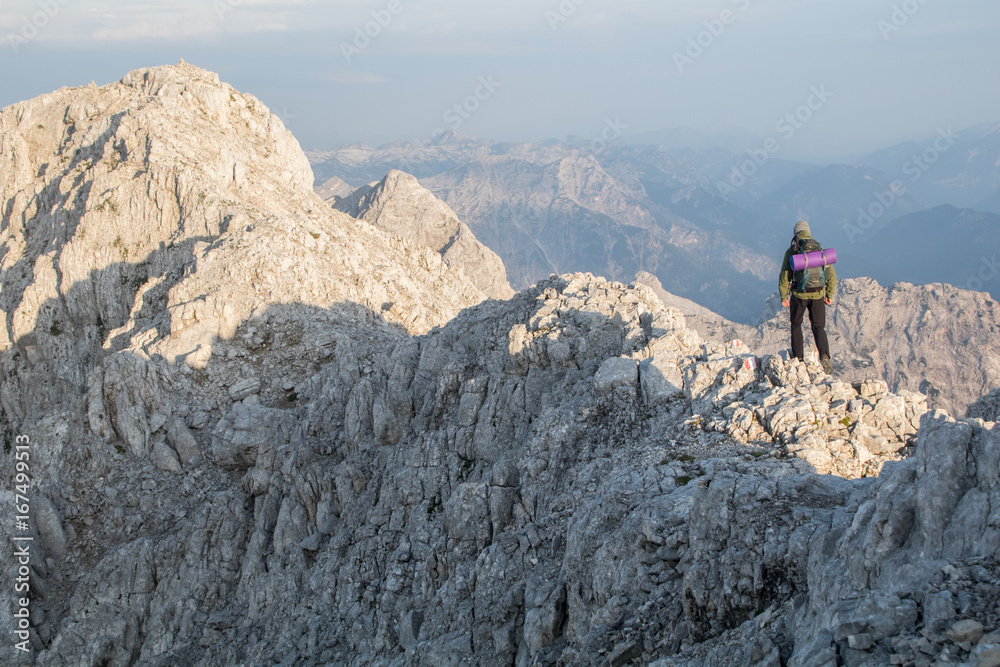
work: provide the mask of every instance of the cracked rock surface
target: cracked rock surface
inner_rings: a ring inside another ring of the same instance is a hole
[[[839,281],[836,299],[827,311],[827,329],[836,377],[853,383],[876,377],[885,381],[893,392],[913,391],[927,395],[931,407],[943,409],[955,415],[964,414],[966,406],[1000,385],[1000,305],[989,294],[962,289],[946,284],[915,285],[901,282],[884,288],[871,278],[850,278]],[[781,308],[776,294],[766,301],[758,326],[754,327],[730,321],[686,299],[664,292],[657,278],[646,272],[639,272],[635,281],[653,288],[665,304],[683,311],[687,324],[705,338],[721,340],[741,339],[760,354],[777,354],[789,347],[789,310]],[[803,328],[807,355],[816,353],[807,317]]]
[[[360,188],[347,196],[334,198],[333,207],[357,219],[363,220],[378,228],[436,250],[448,266],[457,268],[489,297],[501,299],[509,298],[514,293],[506,278],[506,270],[500,258],[491,250],[477,240],[467,225],[461,221],[450,207],[419,184],[414,176],[392,169],[382,181]]]
[[[554,276],[505,300],[491,299],[434,251],[331,211],[310,189],[312,177],[294,141],[260,105],[199,69],[184,65],[132,73],[116,85],[55,92],[0,113],[5,243],[0,301],[6,320],[0,391],[6,470],[12,469],[14,436],[31,436],[31,652],[22,662],[43,665],[867,665],[994,664],[999,650],[1000,443],[992,421],[953,419],[913,392],[893,393],[882,380],[839,381],[818,367],[774,355],[757,356],[744,343],[704,340],[648,288],[581,274]],[[5,539],[13,537],[13,486],[6,476],[0,494]],[[12,586],[0,593],[0,627],[14,627]],[[13,561],[5,559],[4,581],[16,577]],[[121,220],[99,204],[113,197]],[[174,147],[151,160],[148,147]],[[987,401],[972,416],[994,415]]]

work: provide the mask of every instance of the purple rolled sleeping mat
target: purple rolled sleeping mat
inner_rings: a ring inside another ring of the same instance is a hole
[[[790,259],[791,266],[793,271],[798,271],[810,268],[819,267],[823,267],[837,263],[836,249],[832,248],[827,249],[792,255]]]

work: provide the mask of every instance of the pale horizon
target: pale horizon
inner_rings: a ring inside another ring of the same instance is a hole
[[[643,0],[613,4],[604,0],[514,1],[502,5],[470,5],[451,0],[320,1],[213,0],[209,2],[151,0],[139,6],[114,0],[10,0],[0,12],[0,57],[5,74],[0,107],[68,86],[109,83],[138,68],[186,61],[214,72],[240,90],[255,95],[283,119],[305,148],[326,149],[356,141],[376,146],[395,141],[421,141],[444,129],[504,142],[533,142],[570,136],[599,138],[611,123],[624,138],[684,126],[707,133],[730,127],[762,140],[782,136],[778,124],[810,105],[805,121],[783,143],[781,157],[822,162],[869,153],[906,140],[932,136],[939,127],[965,128],[1000,121],[1000,74],[996,70],[1000,4],[983,0],[950,4],[916,0],[901,2],[783,2],[760,5],[753,0],[726,0],[710,6],[690,0],[666,4]],[[828,91],[820,102],[811,91]]]

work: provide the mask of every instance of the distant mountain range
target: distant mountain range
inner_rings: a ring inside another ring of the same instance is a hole
[[[781,159],[761,149],[744,151],[726,149],[753,138],[720,136],[717,141],[684,128],[632,138],[627,143],[599,146],[576,142],[536,144],[500,143],[449,132],[422,143],[397,142],[376,148],[357,143],[328,151],[307,151],[321,192],[343,194],[347,189],[379,181],[392,169],[404,170],[448,204],[482,242],[502,258],[512,285],[519,290],[555,272],[586,271],[628,282],[641,270],[655,275],[666,289],[737,322],[756,323],[763,302],[775,291],[778,263],[797,219],[809,220],[820,243],[838,249],[838,274],[844,277],[874,276],[881,282],[947,282],[1000,295],[1000,277],[980,268],[995,253],[1000,207],[1000,123],[954,132],[945,127],[925,141],[908,142],[876,152],[852,164],[817,165]]]
[[[721,127],[708,131],[701,131],[685,126],[669,128],[622,137],[622,143],[637,145],[655,146],[670,149],[686,149],[705,150],[719,148],[733,152],[741,152],[759,144],[763,138],[754,133],[740,127]]]
[[[852,248],[859,261],[855,275],[867,275],[884,284],[900,281],[922,284],[942,282],[977,291],[987,291],[996,296],[1000,282],[1000,266],[997,262],[1000,251],[1000,215],[948,205],[942,205],[931,209],[918,212],[893,220],[880,229],[869,241]],[[899,259],[891,262],[883,261],[887,254]]]
[[[979,202],[974,207],[975,209],[994,213],[1000,214],[1000,189],[991,195]]]
[[[996,203],[1000,186],[1000,122],[973,127],[961,132],[953,132],[951,128],[940,128],[936,134],[925,141],[907,142],[875,153],[861,160],[861,164],[880,170],[892,179],[900,179],[912,193],[928,206],[949,204],[960,207],[979,208],[980,203],[991,199]]]

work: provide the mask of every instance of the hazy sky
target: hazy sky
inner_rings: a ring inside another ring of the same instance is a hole
[[[685,125],[701,129],[739,127],[784,141],[783,154],[824,158],[866,152],[908,138],[934,134],[937,127],[963,128],[1000,119],[1000,1],[992,0],[506,0],[497,3],[448,0],[148,0],[4,0],[0,6],[0,100],[2,106],[68,85],[112,82],[134,68],[187,61],[215,72],[240,90],[254,94],[285,120],[304,147],[324,148],[360,140],[374,145],[398,139],[427,139],[435,130],[455,128],[466,134],[508,140],[627,135]],[[787,137],[788,114],[793,114],[794,136]]]

